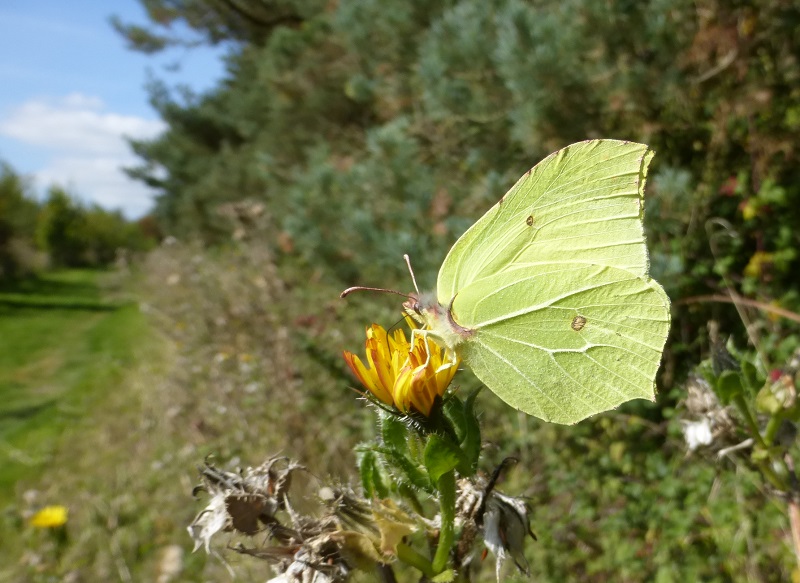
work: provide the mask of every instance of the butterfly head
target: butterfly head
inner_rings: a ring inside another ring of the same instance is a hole
[[[426,328],[433,329],[434,323],[441,315],[443,308],[436,300],[435,295],[431,293],[426,293],[418,294],[412,293],[408,295],[409,299],[402,304],[404,311],[419,324]]]

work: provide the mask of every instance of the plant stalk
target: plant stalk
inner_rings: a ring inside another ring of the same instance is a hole
[[[789,501],[788,506],[791,529],[793,546],[796,560],[798,564],[798,569],[800,569],[800,509],[796,501]]]
[[[425,557],[404,543],[400,542],[396,548],[397,556],[399,560],[415,568],[425,575],[428,579],[433,577],[437,574],[433,569],[430,561]]]
[[[733,398],[734,403],[742,415],[756,444],[766,450],[769,449],[761,434],[755,419],[743,395],[739,394]]]
[[[440,477],[437,484],[439,493],[441,525],[438,543],[433,562],[433,569],[434,573],[438,574],[444,571],[447,565],[454,539],[456,490],[455,471],[451,469]]]
[[[770,416],[765,429],[764,435],[764,439],[767,444],[771,446],[774,443],[775,437],[782,423],[783,419],[780,415],[774,414]]]

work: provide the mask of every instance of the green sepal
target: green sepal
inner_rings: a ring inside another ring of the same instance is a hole
[[[439,478],[459,466],[463,459],[463,455],[457,445],[450,441],[436,434],[431,434],[428,439],[423,455],[424,463],[431,481],[434,483],[438,483]]]
[[[365,498],[370,499],[373,497],[374,491],[374,484],[373,480],[375,455],[373,451],[369,450],[363,450],[358,457],[358,465],[362,488]]]
[[[397,417],[392,415],[385,415],[381,421],[381,434],[382,440],[385,446],[404,454],[408,454],[408,440],[409,436],[408,428],[404,422]]]
[[[453,395],[444,402],[444,412],[451,424],[454,430],[459,443],[462,443],[466,434],[466,418],[464,408],[464,404],[457,396]]]

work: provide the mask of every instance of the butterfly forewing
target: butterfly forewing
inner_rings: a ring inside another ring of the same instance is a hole
[[[446,306],[458,291],[475,281],[528,262],[585,262],[625,269],[640,277],[646,277],[648,265],[642,222],[642,198],[647,165],[653,154],[646,145],[612,140],[594,140],[571,145],[549,156],[518,181],[511,190],[458,240],[450,251],[439,272],[437,294],[440,302]]]

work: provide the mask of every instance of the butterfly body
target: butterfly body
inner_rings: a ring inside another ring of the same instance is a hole
[[[412,294],[409,301],[404,302],[403,306],[406,312],[422,326],[425,334],[432,336],[453,355],[462,343],[471,339],[474,335],[475,331],[460,325],[456,322],[451,310],[452,302],[445,306],[439,303],[434,293],[424,293],[417,296]]]
[[[512,406],[545,420],[570,424],[634,398],[654,399],[654,382],[670,323],[669,300],[660,285],[649,277],[649,264],[642,223],[644,186],[647,166],[653,154],[646,145],[610,140],[594,140],[571,145],[549,156],[527,173],[453,245],[439,272],[436,294],[422,294],[404,303],[404,309],[424,327],[425,333],[463,359],[485,385]]]

